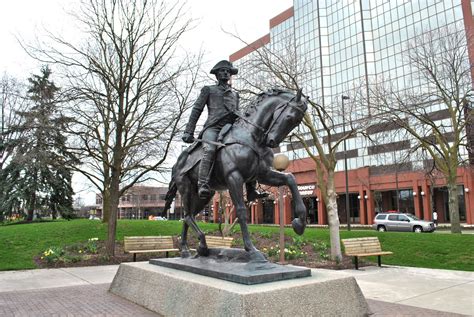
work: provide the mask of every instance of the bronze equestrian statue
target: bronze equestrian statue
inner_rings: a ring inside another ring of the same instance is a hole
[[[292,222],[294,231],[301,235],[305,229],[306,209],[297,188],[293,174],[278,172],[273,169],[273,153],[271,149],[277,147],[284,139],[302,120],[307,108],[307,101],[300,91],[296,94],[285,90],[275,89],[262,93],[243,115],[238,112],[238,94],[226,85],[231,75],[238,72],[229,61],[221,61],[210,71],[216,75],[220,85],[204,87],[193,109],[183,140],[188,143],[194,141],[193,133],[197,121],[206,103],[210,114],[198,141],[182,152],[172,170],[172,177],[166,197],[165,211],[169,208],[178,190],[182,198],[184,210],[184,219],[181,240],[181,257],[190,257],[187,239],[188,227],[193,228],[199,239],[198,254],[206,257],[209,253],[204,233],[199,228],[194,218],[209,202],[215,191],[228,189],[237,215],[242,234],[245,249],[253,261],[266,261],[265,257],[256,249],[250,238],[247,225],[247,211],[244,199],[243,185],[248,183],[247,190],[257,181],[262,184],[273,186],[288,186],[292,194],[296,218]],[[233,122],[232,126],[224,126]]]

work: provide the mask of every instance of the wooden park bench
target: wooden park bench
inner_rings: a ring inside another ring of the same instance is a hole
[[[166,257],[168,257],[168,253],[171,252],[180,251],[176,247],[175,249],[172,236],[130,236],[128,237],[124,237],[124,251],[127,253],[132,253],[134,263],[136,260],[136,253],[143,253],[166,252]]]
[[[233,238],[231,237],[210,236],[206,236],[206,242],[209,248],[231,248],[233,242]]]
[[[364,237],[366,238],[361,238],[341,239],[344,246],[346,256],[354,256],[355,268],[358,269],[358,257],[377,256],[378,258],[378,266],[381,266],[381,255],[390,255],[394,253],[387,251],[382,251],[380,243],[377,237]]]
[[[231,248],[233,240],[233,238],[231,237],[211,236],[206,236],[206,241],[208,248]],[[189,250],[196,251],[196,249],[192,248]]]

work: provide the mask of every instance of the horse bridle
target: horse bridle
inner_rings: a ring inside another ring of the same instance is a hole
[[[268,129],[265,131],[264,136],[264,140],[266,140],[268,136],[268,134],[271,130],[282,114],[286,110],[287,106],[289,106],[297,110],[303,114],[304,116],[304,111],[298,107],[294,105],[291,104],[292,102],[296,97],[296,96],[288,100],[288,101],[280,103],[276,108],[275,110],[276,112],[279,108],[283,108],[278,114],[278,116],[274,119],[272,121]]]

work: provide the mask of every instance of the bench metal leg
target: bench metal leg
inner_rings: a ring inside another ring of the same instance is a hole
[[[355,265],[355,269],[358,270],[358,258],[356,255],[354,258]]]
[[[136,262],[136,253],[134,253],[133,256],[133,262]]]
[[[381,267],[381,257],[382,256],[378,255],[378,266]]]
[[[170,257],[169,256],[169,252],[167,250],[166,252],[166,258]]]

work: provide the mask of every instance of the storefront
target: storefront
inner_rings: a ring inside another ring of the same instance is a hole
[[[307,224],[318,224],[318,206],[319,198],[315,195],[316,184],[306,184],[304,185],[299,185],[298,190],[301,196],[306,207],[307,213],[307,218],[306,220]]]

